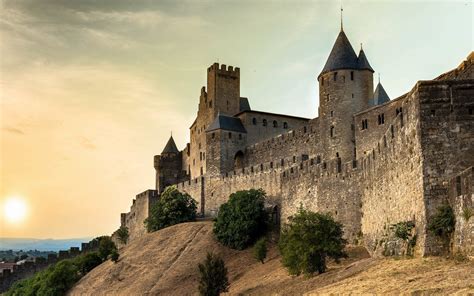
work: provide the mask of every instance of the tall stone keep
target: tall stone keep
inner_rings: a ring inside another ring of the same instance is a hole
[[[214,105],[212,109],[213,113],[212,120],[216,117],[218,113],[224,114],[232,116],[240,112],[240,70],[238,67],[234,68],[231,66],[228,67],[223,64],[219,66],[218,62],[214,64],[208,68],[207,79],[208,100],[214,102]]]
[[[354,138],[354,132],[355,128],[353,120],[353,114],[369,108],[369,102],[373,101],[373,70],[368,61],[361,47],[358,57],[344,32],[342,28],[333,47],[326,63],[322,71],[318,77],[320,97],[319,117],[321,138],[325,159],[331,159],[338,158],[343,162],[356,158]]]
[[[182,171],[182,156],[176,145],[172,136],[171,136],[161,154],[154,156],[154,165],[156,172],[156,189],[160,194],[168,186],[176,184],[181,180],[183,172]]]

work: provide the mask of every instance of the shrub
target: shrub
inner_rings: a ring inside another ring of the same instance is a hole
[[[196,220],[196,208],[197,210],[196,202],[190,195],[179,192],[176,186],[170,186],[165,189],[157,203],[152,206],[149,217],[145,221],[148,232],[156,231],[166,227],[185,222]]]
[[[115,244],[109,236],[104,236],[100,238],[98,253],[103,262],[107,260],[109,255],[111,255],[115,250],[116,252],[117,248]]]
[[[75,260],[82,275],[84,275],[103,262],[102,259],[97,252],[91,252],[76,258]]]
[[[208,253],[206,258],[203,263],[199,263],[198,267],[200,274],[199,291],[200,295],[207,296],[217,296],[223,292],[227,292],[229,284],[227,276],[227,268],[226,268],[223,260],[219,257],[211,253]]]
[[[333,220],[329,214],[322,214],[304,210],[300,208],[296,215],[289,218],[289,223],[284,226],[280,237],[279,246],[282,258],[282,262],[291,275],[299,275],[302,273],[306,275],[310,275],[317,271],[322,274],[326,269],[326,257],[334,258],[338,263],[340,258],[348,257],[344,251],[346,240],[342,238],[343,234],[342,224]]]
[[[119,259],[119,254],[117,250],[113,250],[115,251],[112,251],[111,256],[111,260],[115,263],[117,263]]]
[[[232,248],[241,250],[252,244],[256,239],[260,237],[266,232],[268,216],[264,209],[265,193],[262,189],[257,190],[253,189],[246,191],[239,191],[230,195],[228,202],[222,204],[215,222],[213,231],[219,241],[223,244]]]
[[[127,227],[123,226],[121,226],[117,231],[117,235],[120,242],[124,244],[126,244],[128,240],[129,236],[129,231]]]
[[[254,251],[254,257],[263,264],[267,254],[266,238],[261,238],[255,243],[253,251]]]
[[[437,213],[433,216],[432,216],[430,221],[428,225],[428,229],[436,235],[442,237],[447,237],[454,231],[455,223],[455,218],[453,210],[451,206],[447,204],[445,204],[437,208]]]
[[[412,229],[416,226],[415,225],[414,222],[410,221],[402,221],[404,222],[399,222],[395,224],[391,225],[394,230],[394,232],[395,236],[404,240],[408,240],[410,238]]]

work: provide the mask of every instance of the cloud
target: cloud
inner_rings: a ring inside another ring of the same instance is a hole
[[[2,128],[2,129],[8,132],[21,135],[25,135],[25,132],[23,130],[13,127],[6,127]]]

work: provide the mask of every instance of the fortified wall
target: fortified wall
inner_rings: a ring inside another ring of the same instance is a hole
[[[311,119],[251,110],[248,98],[240,97],[240,69],[216,64],[209,67],[207,88],[201,88],[197,118],[190,128],[190,141],[181,152],[177,149],[172,136],[161,155],[154,156],[157,182],[155,195],[135,200],[130,212],[122,215],[122,225],[130,228],[131,239],[145,233],[143,221],[148,215],[151,206],[166,186],[175,184],[180,191],[188,193],[198,202],[201,216],[214,216],[232,192],[260,187],[268,194],[268,203],[277,210],[283,224],[301,206],[312,211],[327,212],[344,225],[345,237],[353,244],[363,243],[372,254],[379,254],[382,249],[386,249],[393,224],[401,222],[414,222],[416,239],[415,253],[421,255],[440,254],[447,251],[441,240],[427,231],[428,222],[442,203],[450,202],[455,209],[457,218],[467,208],[472,210],[472,185],[472,170],[464,171],[474,165],[474,80],[473,53],[457,68],[429,81],[419,81],[409,92],[391,101],[380,82],[373,91],[373,71],[363,50],[356,55],[342,28],[327,61],[318,79],[320,103],[318,117]],[[458,220],[452,249],[473,253],[468,243],[472,242],[472,221],[468,219],[464,224]],[[453,182],[462,181],[462,191],[453,191]]]

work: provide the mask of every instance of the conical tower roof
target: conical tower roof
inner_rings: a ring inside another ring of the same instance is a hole
[[[372,67],[371,67],[365,54],[365,53],[361,47],[360,53],[359,51],[358,62],[358,66],[360,70],[369,70],[373,73],[374,71]]]
[[[320,75],[332,71],[342,69],[359,69],[358,58],[355,52],[346,35],[343,30],[341,30],[336,40],[328,58],[324,67]]]
[[[172,136],[171,136],[162,152],[162,154],[167,153],[179,153],[179,151],[176,145]]]
[[[390,99],[388,95],[380,82],[379,82],[375,90],[374,95],[374,105],[379,105],[384,103],[390,101]]]

